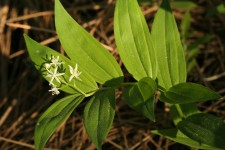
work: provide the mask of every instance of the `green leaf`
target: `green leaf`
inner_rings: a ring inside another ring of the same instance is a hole
[[[197,64],[195,59],[192,59],[188,62],[187,67],[187,73],[189,74],[196,65]]]
[[[181,36],[184,41],[190,34],[190,30],[189,32],[190,28],[191,20],[191,16],[189,11],[186,11],[183,17],[181,24]]]
[[[95,145],[99,150],[101,149],[101,145],[104,139],[108,133],[113,121],[115,113],[115,93],[114,89],[110,89],[112,88],[100,91],[94,95],[86,105],[85,107],[84,114],[84,124],[86,131],[88,135]]]
[[[195,114],[191,116],[190,116],[179,123],[178,124],[177,128],[187,136],[192,139],[198,141],[199,143],[203,143],[217,148],[225,149],[225,123],[220,119],[209,114],[199,113],[200,114]]]
[[[189,73],[196,64],[196,59],[195,59],[200,50],[199,45],[205,43],[209,42],[210,40],[214,38],[214,36],[209,34],[199,38],[200,39],[195,40],[194,42],[187,46],[186,56],[187,64],[187,72]]]
[[[171,7],[174,8],[184,9],[189,10],[194,8],[197,7],[197,4],[189,0],[184,0],[182,1],[175,1],[171,2]]]
[[[154,108],[154,99],[157,86],[154,80],[148,77],[144,77],[146,78],[141,79],[136,85],[128,87],[125,87],[125,89],[123,93],[123,95],[125,98],[125,99],[129,106],[146,117],[153,121],[155,121]]]
[[[119,53],[122,60],[124,64],[127,69],[133,76],[136,80],[140,80],[144,77],[150,77],[154,79],[156,78],[157,71],[157,67],[156,56],[153,46],[152,40],[150,36],[149,30],[144,17],[142,13],[136,0],[117,0],[114,18],[114,24],[115,38]]]
[[[213,100],[221,98],[221,96],[215,92],[199,84],[188,82],[186,83],[181,83],[176,85],[172,87],[171,88],[161,95],[160,100],[167,102],[171,104],[181,104],[197,102],[202,101]]]
[[[206,43],[213,39],[214,37],[214,35],[208,34],[206,35],[201,37],[197,39],[192,43],[189,45],[187,49],[190,51],[190,50],[198,48],[200,44]]]
[[[55,20],[56,30],[60,41],[63,47],[68,55],[73,61],[77,63],[89,73],[95,80],[97,82],[101,84],[107,84],[111,79],[114,84],[123,82],[123,74],[118,64],[111,54],[95,39],[76,22],[66,11],[63,7],[59,0],[55,0]]]
[[[209,146],[205,144],[200,143],[191,139],[178,130],[176,129],[165,129],[163,130],[155,130],[151,131],[152,133],[162,136],[166,137],[166,138],[179,143],[195,148],[202,149],[215,150],[219,150],[219,149]]]
[[[181,43],[180,38],[175,19],[171,11],[169,4],[167,0],[164,0],[155,17],[152,28],[152,37],[154,44],[155,51],[157,51],[158,71],[158,75],[157,75],[159,86],[163,87],[163,88],[167,89],[179,83],[186,82],[186,66],[185,62],[184,51]]]
[[[73,93],[77,93],[79,91],[86,93],[94,91],[98,88],[96,83],[92,77],[81,67],[77,68],[83,73],[79,76],[82,80],[83,81],[77,80],[73,80],[69,82],[70,73],[68,65],[71,65],[73,68],[75,65],[75,63],[66,57],[59,53],[53,50],[48,47],[42,45],[32,39],[28,36],[24,34],[24,36],[26,43],[29,55],[32,61],[34,62],[36,69],[40,71],[40,72],[47,81],[50,81],[51,78],[47,77],[47,72],[45,66],[45,64],[50,60],[48,60],[51,56],[55,56],[55,57],[59,56],[59,60],[63,62],[62,69],[65,73],[63,77],[59,77],[62,79],[60,80],[66,80],[67,84],[62,84],[62,85],[56,81],[52,82],[59,87],[60,87],[60,90],[64,91],[71,94]]]
[[[35,130],[35,148],[36,150],[40,150],[43,148],[47,141],[53,133],[63,122],[67,120],[70,115],[73,111],[80,103],[84,98],[84,96],[80,94],[74,94],[76,95],[71,95],[59,100],[49,107],[42,115],[39,119],[36,125]]]

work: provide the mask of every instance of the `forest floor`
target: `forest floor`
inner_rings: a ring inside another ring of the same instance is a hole
[[[1,88],[0,93],[0,150],[19,150],[34,149],[34,130],[35,124],[42,113],[54,102],[65,95],[63,93],[58,96],[53,96],[48,92],[49,88],[48,83],[45,81],[34,67],[28,55],[23,36],[24,32],[37,41],[54,49],[64,54],[64,50],[59,43],[54,24],[54,0],[26,0],[20,1],[0,0],[0,84]],[[190,71],[188,75],[188,81],[199,83],[216,91],[224,97],[225,93],[225,15],[216,13],[207,16],[208,12],[224,1],[222,0],[196,0],[197,7],[190,10],[191,16],[190,36],[182,41],[188,45],[194,42],[204,36],[209,35],[214,36],[209,40],[198,45],[199,51],[195,57],[196,63]],[[103,149],[112,150],[116,149],[121,150],[155,150],[189,150],[190,148],[150,133],[154,129],[165,129],[173,127],[173,122],[170,116],[169,109],[165,104],[159,101],[155,104],[156,122],[152,122],[142,116],[127,106],[122,96],[119,90],[117,94],[116,114],[113,125],[103,145]],[[83,26],[86,30],[105,46],[117,60],[124,72],[126,81],[133,81],[132,76],[126,71],[118,54],[115,43],[113,31],[113,20],[115,0],[69,0],[61,0],[63,5],[79,24]],[[68,120],[56,131],[47,143],[44,149],[53,150],[59,149],[64,150],[77,150],[81,149],[92,150],[94,146],[86,134],[83,124],[83,110],[86,99],[72,114]],[[223,99],[214,101],[198,103],[199,110],[213,114],[225,121],[225,100]],[[141,7],[150,28],[158,6],[149,4],[145,4]],[[174,12],[179,28],[185,13],[185,9],[174,9]],[[189,51],[185,53],[188,55]]]

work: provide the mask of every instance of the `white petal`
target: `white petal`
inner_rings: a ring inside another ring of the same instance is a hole
[[[53,79],[52,77],[49,83],[49,85],[54,85],[53,82],[54,77]]]
[[[76,73],[78,69],[78,64],[76,64],[75,67],[74,71],[75,70]]]
[[[76,78],[81,81],[83,81],[77,76]]]
[[[59,79],[56,77],[55,78],[58,83],[61,83]]]
[[[52,75],[51,74],[47,74],[46,77],[52,77]]]
[[[51,66],[51,65],[47,63],[46,65],[45,63],[45,68],[48,70]]]
[[[69,79],[70,82],[72,80],[74,76],[72,74]]]
[[[65,74],[66,73],[59,73],[55,74],[55,76],[61,76]]]
[[[56,67],[54,71],[54,75],[58,74],[57,73],[58,67]]]
[[[55,94],[58,95],[60,93],[57,89],[57,91],[55,91]]]
[[[73,70],[72,66],[68,65],[70,69],[70,73],[73,74]]]

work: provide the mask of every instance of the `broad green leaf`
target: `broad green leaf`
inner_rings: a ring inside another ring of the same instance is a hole
[[[202,101],[213,100],[221,98],[221,96],[215,92],[199,84],[188,82],[186,83],[181,83],[174,86],[169,89],[164,93],[161,94],[160,100],[167,102],[171,104],[181,104],[197,102]]]
[[[115,93],[114,89],[110,89],[112,88],[100,91],[94,95],[86,105],[85,107],[84,114],[84,125],[87,133],[90,138],[95,145],[97,149],[101,150],[101,145],[104,139],[108,133],[113,121],[115,113]]]
[[[200,112],[197,107],[196,103],[189,103],[185,104],[180,104],[179,107],[181,108],[179,108],[182,112],[182,116],[180,116],[180,115],[177,109],[179,109],[175,106],[177,105],[171,105],[170,108],[170,112],[172,116],[174,124],[176,124],[176,125],[181,121],[182,121],[183,118],[187,118],[189,116]]]
[[[164,87],[162,88],[168,89],[174,85],[175,85],[179,83],[186,82],[186,67],[185,62],[184,51],[181,43],[180,38],[175,19],[171,11],[169,4],[167,0],[164,0],[156,14],[153,24],[152,29],[152,37],[154,45],[155,51],[157,52],[158,70],[158,75],[157,75],[159,86]]]
[[[79,76],[82,81],[78,80],[73,80],[69,83],[69,79],[71,75],[68,64],[69,65],[75,68],[75,63],[67,58],[61,54],[53,50],[48,47],[42,45],[32,39],[28,36],[24,35],[29,55],[32,61],[34,62],[36,69],[40,71],[40,72],[47,81],[50,81],[51,78],[47,77],[47,72],[45,66],[51,56],[59,57],[59,61],[61,61],[65,63],[61,65],[61,70],[66,73],[60,78],[60,79],[68,83],[66,84],[62,84],[62,85],[56,81],[52,82],[59,87],[61,88],[59,89],[68,93],[76,93],[79,91],[83,93],[86,93],[94,91],[98,88],[96,83],[94,80],[82,67],[78,66],[79,71],[83,73]]]
[[[60,41],[63,47],[68,55],[71,59],[73,61],[77,63],[91,75],[95,80],[97,82],[101,84],[119,83],[123,81],[123,74],[118,64],[111,54],[95,39],[72,18],[66,11],[61,4],[59,0],[55,0],[55,20],[56,30]],[[114,80],[111,83],[110,80]]]
[[[150,77],[154,79],[156,78],[157,70],[156,54],[153,48],[153,44],[147,24],[143,15],[136,0],[117,0],[114,18],[114,24],[115,38],[119,53],[122,60],[124,64],[127,69],[133,76],[137,81],[145,77]]]
[[[220,119],[209,114],[200,113],[190,116],[179,123],[178,124],[177,128],[187,136],[192,139],[198,141],[199,143],[203,143],[217,148],[225,149],[225,125],[224,121]]]
[[[203,144],[193,140],[185,135],[183,133],[176,129],[165,129],[163,130],[156,130],[150,131],[153,133],[158,135],[163,136],[173,141],[189,146],[195,148],[202,149],[213,150],[211,149],[216,150],[221,150],[207,145],[205,144]]]
[[[125,98],[125,99],[129,106],[146,117],[153,121],[155,121],[154,108],[154,99],[157,86],[154,80],[148,77],[144,77],[146,78],[141,79],[137,84],[133,86],[125,87],[125,89],[123,93],[123,95]]]
[[[186,9],[187,10],[195,8],[195,7],[198,5],[190,0],[184,0],[182,1],[175,1],[171,2],[171,7],[173,8]]]
[[[43,148],[47,141],[56,129],[64,122],[65,122],[73,111],[80,103],[84,98],[84,96],[80,94],[74,94],[76,95],[71,95],[63,98],[59,100],[49,107],[42,115],[39,119],[36,125],[35,130],[35,148],[36,150],[40,150]]]

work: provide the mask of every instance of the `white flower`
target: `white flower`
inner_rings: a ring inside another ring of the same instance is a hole
[[[46,63],[45,66],[46,69],[50,69],[51,65],[48,63]]]
[[[78,64],[76,64],[74,69],[69,65],[68,65],[70,69],[71,77],[70,75],[69,81],[71,81],[74,77],[79,80],[82,81],[79,77],[82,72],[78,71]]]
[[[46,68],[46,69],[48,72],[47,77],[50,77],[51,79],[49,83],[49,85],[53,85],[53,81],[54,79],[59,83],[61,83],[58,77],[64,75],[64,73],[59,73],[57,72],[58,68],[57,66],[54,70],[54,72],[53,72],[50,70]]]
[[[58,55],[55,59],[55,56],[53,56],[50,58],[51,62],[49,65],[51,65],[49,66],[54,65],[56,67],[64,63],[65,62],[61,62],[59,61],[59,57]]]
[[[54,95],[56,94],[57,95],[60,93],[57,87],[53,84],[52,85],[51,90],[48,91],[53,93],[51,94]]]

